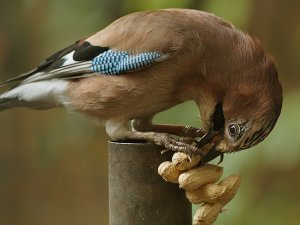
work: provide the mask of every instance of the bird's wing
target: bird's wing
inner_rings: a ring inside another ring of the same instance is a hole
[[[150,66],[158,62],[166,60],[174,56],[180,51],[183,41],[182,31],[179,26],[172,25],[174,21],[173,15],[166,11],[151,11],[149,12],[142,12],[131,14],[119,19],[103,30],[83,40],[81,40],[59,51],[48,58],[35,69],[29,72],[8,80],[0,84],[0,86],[11,82],[18,81],[23,84],[38,81],[52,79],[70,79],[90,76],[94,76],[98,74],[111,75],[125,74],[128,72],[140,70]]]

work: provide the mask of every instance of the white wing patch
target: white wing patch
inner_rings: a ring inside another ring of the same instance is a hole
[[[64,66],[76,63],[77,62],[73,60],[73,57],[75,50],[71,52],[63,57],[61,58],[65,60],[63,64],[61,65]]]

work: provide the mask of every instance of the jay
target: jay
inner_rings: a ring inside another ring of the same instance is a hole
[[[0,95],[0,111],[14,107],[27,107],[35,109],[47,109],[55,107],[63,107],[70,111],[78,112],[105,122],[107,134],[114,140],[134,140],[147,141],[163,146],[167,149],[184,152],[191,155],[199,153],[202,146],[209,143],[213,146],[209,157],[213,158],[224,153],[250,148],[263,140],[273,128],[280,114],[282,102],[282,89],[273,57],[266,53],[257,39],[237,29],[231,24],[210,13],[186,9],[164,9],[132,13],[117,20],[102,30],[67,47],[50,56],[33,70],[1,83],[1,86],[15,82],[16,86]],[[172,125],[155,125],[151,122],[154,115],[188,100],[193,100],[199,109],[203,129],[186,126]],[[196,137],[203,137],[196,143]]]

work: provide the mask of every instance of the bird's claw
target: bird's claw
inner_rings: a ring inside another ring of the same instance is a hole
[[[161,154],[165,154],[167,152],[171,150],[169,149],[165,149],[161,151]]]
[[[223,161],[224,157],[224,153],[222,153],[218,156],[220,157],[218,162],[217,165],[221,164]]]

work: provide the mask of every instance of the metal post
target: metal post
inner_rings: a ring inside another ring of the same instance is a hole
[[[179,189],[178,185],[169,183],[165,181],[158,175],[157,170],[160,163],[171,159],[171,154],[160,155],[161,148],[152,144],[142,143],[124,143],[108,142],[109,160],[109,225],[188,225],[192,224],[191,205],[186,198],[183,190]]]

